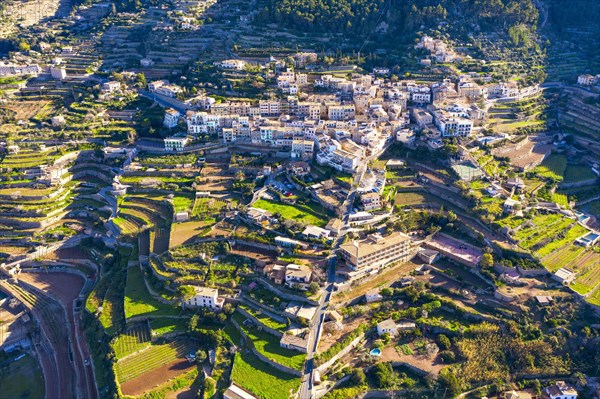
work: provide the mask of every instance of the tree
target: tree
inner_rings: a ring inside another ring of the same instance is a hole
[[[307,292],[311,295],[313,295],[317,293],[320,287],[318,283],[314,282],[312,282],[308,287]]]
[[[448,350],[451,346],[451,342],[449,338],[445,335],[444,334],[440,334],[437,338],[437,342],[439,346],[442,350]]]
[[[382,389],[389,388],[393,387],[396,381],[396,377],[390,363],[377,363],[371,371],[373,378],[375,386]]]
[[[366,381],[366,376],[363,370],[359,368],[357,368],[352,375],[351,378],[352,383],[358,386],[360,386],[365,385]]]
[[[198,315],[193,315],[190,319],[188,323],[188,326],[189,330],[193,331],[196,330],[197,327],[200,320]]]
[[[199,349],[196,353],[196,359],[199,364],[205,361],[207,357],[206,351]]]
[[[182,301],[186,301],[194,297],[196,292],[194,287],[187,285],[181,285],[183,286],[179,286],[176,290],[176,292],[178,296]]]
[[[442,385],[447,388],[452,397],[454,397],[461,393],[462,389],[461,390],[461,385],[459,380],[451,368],[445,368],[440,371],[438,379]]]
[[[27,52],[30,51],[30,46],[28,42],[24,40],[20,40],[18,46],[19,51],[23,52]]]
[[[138,86],[142,88],[146,87],[147,83],[145,75],[143,73],[139,73],[137,74],[136,75],[136,82]]]
[[[480,261],[480,266],[483,268],[491,268],[494,264],[494,260],[492,254],[488,253],[484,253]]]

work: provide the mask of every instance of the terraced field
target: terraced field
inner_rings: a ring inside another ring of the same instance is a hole
[[[582,226],[577,224],[572,226],[569,230],[565,232],[563,237],[557,239],[555,236],[555,239],[546,245],[535,252],[536,256],[543,257],[549,254],[553,251],[565,245],[572,244],[575,240],[584,235],[589,231]]]
[[[193,352],[197,349],[196,345],[188,341],[175,341],[167,344],[157,345],[151,345],[147,348],[116,363],[114,367],[117,378],[121,384],[125,382],[133,379],[171,362],[175,360],[184,358],[187,353]]]
[[[572,265],[577,258],[586,250],[582,247],[577,245],[567,245],[553,252],[542,259],[542,263],[549,271],[553,272],[562,267],[566,267]]]
[[[587,252],[573,262],[573,268],[575,268],[578,273],[576,281],[570,287],[581,294],[587,294],[600,284],[600,253],[592,251],[585,251]]]
[[[567,159],[564,155],[552,154],[545,158],[541,164],[541,165],[536,168],[535,171],[539,176],[547,178],[551,178],[557,181],[562,181],[564,177],[567,166]]]
[[[214,198],[196,198],[193,206],[192,213],[192,217],[198,217],[202,219],[210,218],[215,216],[215,214],[219,214],[223,208],[227,207],[228,203],[226,201]]]
[[[116,359],[120,359],[131,354],[150,346],[151,335],[147,323],[137,323],[130,327],[122,334],[118,336],[112,346],[115,352]]]

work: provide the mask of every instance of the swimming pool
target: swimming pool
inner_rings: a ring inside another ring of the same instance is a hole
[[[381,350],[379,348],[375,348],[371,350],[370,353],[371,356],[381,356]]]

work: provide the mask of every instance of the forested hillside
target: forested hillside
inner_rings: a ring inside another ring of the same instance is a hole
[[[415,32],[423,27],[435,27],[442,22],[447,22],[456,28],[466,32],[505,29],[518,25],[535,26],[538,20],[538,11],[532,0],[401,0],[263,0],[257,22],[274,22],[301,30],[332,32],[342,32],[350,34],[362,34],[376,30],[394,37],[401,33]]]

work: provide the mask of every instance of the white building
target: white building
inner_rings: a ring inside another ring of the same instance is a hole
[[[320,239],[324,238],[327,239],[329,238],[331,233],[330,231],[313,225],[308,225],[302,233],[303,236],[307,238]]]
[[[224,69],[244,70],[245,66],[246,66],[246,62],[242,60],[231,59],[229,60],[224,60],[220,62],[215,62],[215,66],[216,65]]]
[[[454,117],[443,111],[437,111],[435,114],[436,118],[435,119],[436,125],[439,129],[443,137],[468,137],[471,133],[473,125],[472,121],[468,119],[460,117]]]
[[[369,192],[361,195],[361,199],[362,205],[365,211],[368,211],[377,209],[381,208],[380,194],[372,192]]]
[[[186,137],[171,137],[169,138],[165,138],[164,141],[165,151],[172,152],[182,151],[188,143],[190,138]]]
[[[374,289],[369,291],[365,293],[365,298],[367,303],[380,302],[383,298],[384,297],[380,294],[380,290],[377,288]]]
[[[35,64],[28,65],[6,64],[0,63],[0,77],[9,76],[13,76],[28,75],[37,76],[41,71],[39,65]]]
[[[577,399],[578,395],[577,391],[571,386],[563,381],[557,381],[555,385],[552,385],[544,389],[544,392],[549,399]]]
[[[215,310],[222,309],[224,303],[224,299],[218,297],[218,289],[215,289],[207,287],[195,287],[195,296],[185,301],[185,304],[189,306],[203,307]]]
[[[140,60],[140,66],[144,68],[152,67],[154,65],[154,61],[151,59],[147,58],[143,58],[141,59]]]
[[[102,84],[102,91],[106,93],[112,93],[120,89],[121,85],[121,83],[117,81],[109,81]]]
[[[172,128],[176,127],[179,121],[179,119],[181,115],[179,112],[174,109],[170,108],[168,108],[165,112],[165,114],[163,124],[166,128]]]
[[[311,268],[303,265],[290,264],[286,266],[285,275],[285,285],[291,287],[298,286],[302,289],[306,289],[311,280],[312,272]]]
[[[65,68],[56,66],[55,67],[51,67],[50,70],[52,78],[56,79],[63,80],[67,77],[67,73]]]
[[[593,75],[587,74],[582,74],[584,75],[579,75],[578,78],[577,83],[580,85],[589,86],[594,84],[596,79],[595,78]]]
[[[182,90],[179,86],[170,84],[168,80],[160,80],[158,81],[152,82],[148,84],[148,89],[150,92],[172,98],[175,98],[178,94],[182,92]]]
[[[377,332],[379,336],[381,336],[385,334],[388,334],[393,336],[397,334],[398,332],[398,328],[395,322],[391,319],[387,319],[377,324]]]

